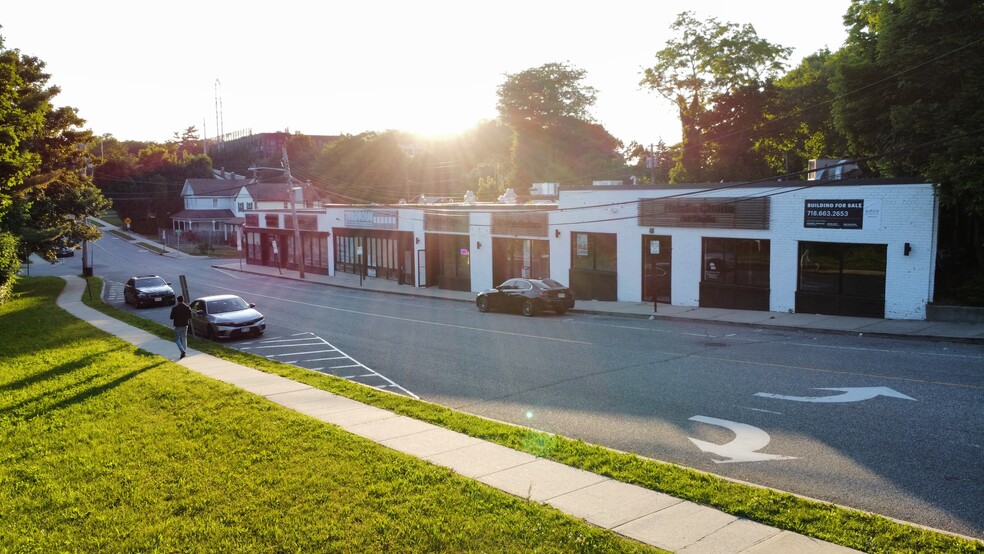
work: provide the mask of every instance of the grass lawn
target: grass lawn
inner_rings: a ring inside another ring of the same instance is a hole
[[[278,406],[232,386],[199,375],[158,356],[151,355],[68,315],[53,303],[64,282],[56,278],[25,278],[18,281],[14,298],[0,307],[0,534],[0,552],[113,552],[158,551],[245,552],[649,552],[654,550],[571,518],[553,509],[515,497]]]

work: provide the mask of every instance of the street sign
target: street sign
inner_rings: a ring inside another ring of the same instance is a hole
[[[658,240],[650,240],[650,254],[656,255],[660,253],[660,241]]]

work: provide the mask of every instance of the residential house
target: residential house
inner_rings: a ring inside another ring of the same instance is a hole
[[[247,210],[262,209],[266,210],[285,209],[290,207],[288,192],[289,188],[286,182],[264,182],[217,170],[215,179],[187,179],[181,191],[185,209],[171,216],[173,231],[185,240],[219,242],[234,244],[239,230],[245,221],[244,217]],[[303,190],[303,200],[297,202],[297,208],[312,207],[321,207],[321,199],[316,189],[307,184],[294,184]]]

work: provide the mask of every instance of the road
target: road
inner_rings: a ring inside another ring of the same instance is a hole
[[[472,413],[726,476],[977,538],[984,538],[984,465],[984,346],[862,337],[704,323],[655,321],[574,313],[527,318],[514,314],[480,313],[469,303],[375,293],[217,270],[209,260],[160,257],[109,235],[97,243],[94,272],[111,283],[108,300],[124,309],[120,284],[134,272],[160,274],[178,286],[178,275],[186,275],[192,296],[234,292],[255,303],[268,319],[268,332],[260,339],[231,341],[229,345]],[[168,324],[166,308],[139,309],[138,314]],[[77,257],[49,270],[57,271],[81,266]]]

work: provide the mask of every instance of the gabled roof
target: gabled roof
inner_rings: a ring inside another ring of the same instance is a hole
[[[184,186],[181,193],[182,197],[192,196],[199,197],[227,197],[231,198],[237,196],[242,188],[247,182],[240,179],[232,180],[210,179],[186,179]]]
[[[288,188],[286,182],[257,182],[252,180],[236,179],[232,180],[214,179],[186,179],[184,186],[181,193],[182,197],[234,198],[239,195],[240,191],[245,189],[255,202],[282,202],[287,201]],[[306,183],[301,183],[305,203],[314,203],[320,201],[321,197],[317,190]]]

